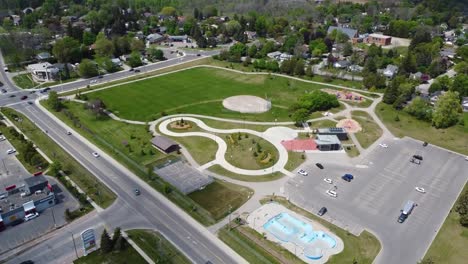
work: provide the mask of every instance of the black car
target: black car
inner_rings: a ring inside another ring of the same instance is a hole
[[[9,96],[10,98],[17,97],[15,96],[17,95],[13,94]]]
[[[326,207],[322,207],[319,211],[318,214],[319,216],[323,216],[327,211],[327,208]]]
[[[140,72],[140,69],[135,69],[135,72]]]
[[[198,53],[197,55],[198,57],[202,55]]]
[[[25,95],[21,97],[21,100],[24,100],[28,98],[29,97]]]
[[[424,158],[420,155],[413,155],[413,158],[417,159],[422,161],[423,159]]]
[[[132,68],[130,68],[129,71],[134,71],[134,69]]]
[[[426,142],[424,142],[423,145],[425,147],[429,144]]]
[[[1,89],[1,93],[7,93],[7,90],[5,89]]]
[[[141,193],[139,189],[135,189],[134,192],[136,196],[140,195]]]
[[[101,79],[103,78],[103,75],[99,75],[98,78]]]
[[[318,168],[323,169],[324,169],[323,165],[321,163],[317,163],[315,164]]]
[[[34,264],[34,261],[30,260],[27,260],[20,263],[21,264]]]

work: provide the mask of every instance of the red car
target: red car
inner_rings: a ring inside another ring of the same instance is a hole
[[[21,100],[24,100],[28,98],[29,97],[25,95],[21,97]]]

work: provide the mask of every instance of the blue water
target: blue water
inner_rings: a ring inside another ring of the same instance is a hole
[[[310,248],[312,243],[318,240],[322,240],[327,244],[329,248],[333,248],[337,245],[335,239],[323,231],[314,231],[311,225],[300,220],[286,213],[281,213],[270,219],[263,227],[278,239],[285,242],[291,242],[302,246],[308,249],[303,252],[309,259],[320,259],[322,256],[321,251],[317,248]]]

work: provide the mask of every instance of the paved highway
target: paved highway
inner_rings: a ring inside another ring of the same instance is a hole
[[[153,189],[131,172],[109,156],[102,152],[88,141],[77,133],[70,135],[65,134],[67,130],[72,130],[45,110],[31,102],[40,95],[29,91],[19,90],[10,83],[2,67],[1,75],[4,83],[9,93],[5,95],[0,95],[0,105],[9,106],[24,114],[35,123],[41,129],[48,132],[49,136],[117,194],[118,199],[112,206],[105,210],[84,218],[90,220],[74,222],[66,229],[56,230],[47,243],[39,243],[17,256],[13,261],[31,259],[39,263],[60,263],[66,259],[73,259],[75,253],[71,245],[71,233],[78,233],[89,227],[102,223],[113,227],[120,226],[124,228],[152,228],[158,230],[195,263],[204,263],[208,261],[215,263],[246,263],[241,257],[201,225],[163,196]],[[198,59],[202,57],[195,54],[188,54],[183,57],[141,67],[142,72],[149,71]],[[89,79],[52,87],[54,90],[67,91],[79,88],[89,84]],[[119,72],[104,76],[99,82],[115,80],[133,75],[136,75],[132,72]],[[139,196],[135,196],[133,192],[134,188],[139,188],[143,193]],[[0,259],[11,257],[18,249],[0,257]],[[94,158],[91,154],[95,150],[101,154],[101,158]],[[18,97],[28,95],[28,101],[21,101]],[[206,56],[216,53],[216,51],[202,53]],[[17,97],[8,97],[13,93]]]

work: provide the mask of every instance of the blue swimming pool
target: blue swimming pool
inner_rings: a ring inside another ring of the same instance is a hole
[[[312,225],[304,222],[297,218],[292,216],[284,212],[273,217],[262,226],[275,237],[281,241],[294,243],[298,246],[303,247],[305,256],[311,259],[319,259],[323,256],[322,251],[325,248],[334,248],[336,245],[336,240],[326,233],[322,231],[314,231]]]

